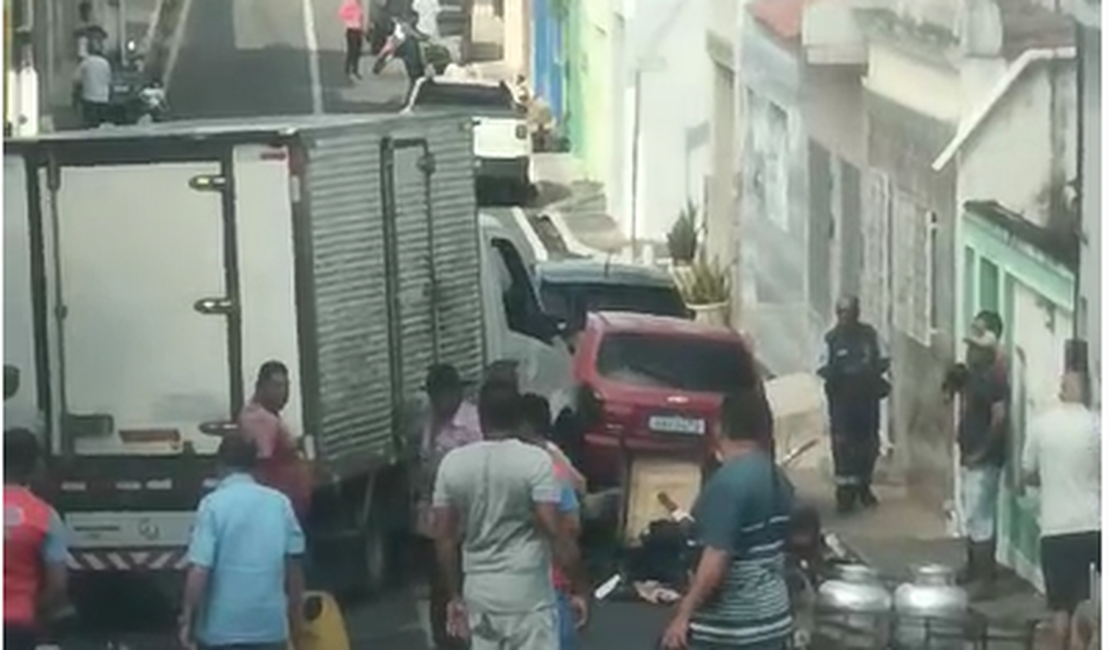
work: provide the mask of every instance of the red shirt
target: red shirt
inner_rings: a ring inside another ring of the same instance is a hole
[[[253,440],[258,450],[258,462],[254,475],[258,482],[281,492],[289,498],[299,519],[303,521],[311,501],[311,477],[308,464],[300,457],[295,439],[278,416],[253,400],[243,410],[238,419],[239,432]]]
[[[573,490],[573,475],[566,463],[565,463],[552,452],[552,456],[557,480],[563,484],[563,489],[568,489]],[[565,592],[569,592],[573,586],[572,581],[565,574],[555,562],[552,566],[552,583],[556,590]]]
[[[33,626],[36,621],[36,613],[43,584],[43,570],[46,563],[65,563],[66,551],[61,521],[53,508],[22,486],[4,485],[4,535],[3,612],[5,624]]]

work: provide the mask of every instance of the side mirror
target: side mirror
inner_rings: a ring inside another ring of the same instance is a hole
[[[9,399],[19,391],[21,374],[19,368],[13,365],[4,364],[3,388],[5,400]]]

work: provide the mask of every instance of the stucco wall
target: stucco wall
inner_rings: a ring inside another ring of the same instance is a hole
[[[641,68],[640,105],[640,144],[641,174],[639,180],[639,236],[649,240],[663,240],[689,198],[704,209],[704,186],[709,167],[711,96],[712,92],[711,74],[702,46],[709,9],[709,0],[638,0],[635,13],[625,21],[626,44],[623,65],[623,83],[634,84],[637,68]],[[632,168],[631,145],[620,153],[628,167]]]
[[[927,62],[898,50],[892,45],[880,42],[869,45],[867,88],[876,94],[898,98],[899,103],[917,112],[942,121],[956,121],[961,118],[964,106],[959,72],[954,68],[944,68],[933,62]]]
[[[958,158],[959,176],[959,195],[961,200],[995,200],[1042,227],[1049,223],[1051,185],[1076,178],[1077,113],[1076,102],[1075,64],[1071,60],[1034,65],[1014,84],[964,146]]]
[[[794,52],[781,46],[756,21],[747,21],[742,28],[741,54],[745,99],[741,102],[743,137],[741,156],[741,249],[744,310],[742,324],[759,343],[761,360],[777,375],[813,371],[821,328],[827,323],[811,313],[807,299],[808,247],[808,143],[799,103],[801,76],[800,64]]]
[[[1081,251],[1079,290],[1083,305],[1078,335],[1089,340],[1091,369],[1096,380],[1095,395],[1099,395],[1098,386],[1101,376],[1101,163],[1101,30],[1085,28],[1081,32],[1083,58],[1081,64],[1082,78],[1080,83],[1082,90],[1081,109],[1082,129],[1081,162],[1082,168],[1081,211],[1082,225],[1085,236]]]
[[[944,401],[939,388],[945,372],[953,360],[955,334],[956,258],[956,180],[954,171],[950,169],[938,174],[931,169],[932,158],[955,134],[954,124],[929,118],[901,104],[897,99],[867,94],[868,135],[867,144],[871,169],[891,178],[892,191],[897,192],[921,214],[930,211],[937,215],[936,243],[933,258],[936,327],[927,345],[890,325],[880,328],[888,331],[892,361],[891,430],[897,460],[919,497],[938,506],[952,497],[953,479],[952,410]]]

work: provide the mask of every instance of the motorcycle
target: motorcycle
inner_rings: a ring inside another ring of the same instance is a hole
[[[692,515],[678,506],[664,491],[656,497],[669,518],[653,522],[641,536],[641,545],[631,557],[626,558],[619,570],[595,589],[594,598],[599,601],[621,596],[639,595],[634,583],[645,580],[669,586],[670,599],[677,597],[676,589],[682,589],[696,564],[700,550],[694,536]],[[816,509],[803,504],[798,506],[791,515],[786,548],[786,579],[791,605],[797,618],[804,618],[815,597],[815,587],[831,564],[843,562],[848,553],[834,534],[824,532]],[[818,445],[818,440],[811,440],[789,451],[778,464],[785,470],[805,453]],[[794,634],[793,647],[807,647],[809,640],[809,625],[801,621]]]
[[[114,70],[108,110],[107,121],[115,125],[129,125],[164,121],[168,118],[169,108],[165,90],[157,80],[150,79],[143,66],[143,60],[134,41],[128,41],[120,66]]]

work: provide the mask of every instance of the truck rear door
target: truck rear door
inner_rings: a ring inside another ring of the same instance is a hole
[[[56,449],[75,456],[158,456],[189,451],[212,454],[219,441],[212,423],[226,422],[241,399],[241,376],[234,367],[238,335],[233,298],[234,232],[225,214],[224,193],[219,190],[222,164],[212,161],[60,166],[40,171],[48,282],[47,311],[53,321],[51,349]]]

